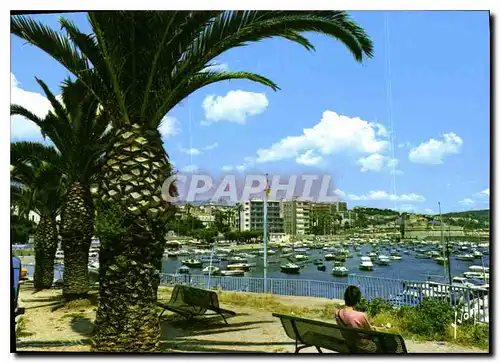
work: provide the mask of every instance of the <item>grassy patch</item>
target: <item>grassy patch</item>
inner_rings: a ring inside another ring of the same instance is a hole
[[[245,293],[237,292],[230,292],[218,291],[219,300],[221,304],[245,307],[256,309],[265,310],[270,312],[291,315],[295,315],[310,318],[326,319],[330,320],[334,319],[335,313],[340,307],[340,305],[333,303],[327,303],[321,307],[309,307],[298,305],[287,304],[280,302],[280,296],[268,294]],[[158,294],[160,300],[168,300],[171,294],[172,288],[160,288]]]
[[[28,337],[33,335],[34,334],[28,331],[27,332],[27,328],[28,318],[22,316],[17,319],[16,330],[16,338]]]
[[[418,341],[443,341],[459,344],[463,346],[474,347],[482,349],[488,349],[489,345],[489,325],[468,323],[458,326],[457,331],[457,339],[453,338],[453,329],[451,324],[454,320],[454,314],[452,309],[446,302],[435,299],[425,299],[418,307],[404,307],[400,309],[396,309],[386,306],[381,306],[380,302],[368,303],[366,307],[371,323],[380,331],[400,334],[406,339]]]

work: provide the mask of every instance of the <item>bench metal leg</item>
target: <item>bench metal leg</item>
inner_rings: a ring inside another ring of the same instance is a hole
[[[308,345],[298,346],[298,343],[296,342],[295,354],[299,353],[301,349],[306,348],[311,346],[312,345]]]
[[[315,346],[319,353],[323,353],[320,347],[316,346]]]
[[[221,315],[225,323],[228,324],[228,323],[224,315],[222,313],[219,315]]]

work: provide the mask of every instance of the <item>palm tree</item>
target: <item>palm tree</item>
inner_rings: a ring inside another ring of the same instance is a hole
[[[11,202],[15,207],[17,214],[21,216],[27,216],[30,211],[37,213],[40,217],[35,233],[34,240],[35,266],[33,283],[36,290],[48,289],[52,286],[54,277],[54,261],[58,243],[58,232],[56,224],[56,217],[59,213],[64,193],[62,174],[53,164],[47,162],[45,156],[51,155],[57,159],[57,154],[54,148],[37,143],[25,142],[11,143]],[[36,156],[30,162],[26,162],[26,156]]]
[[[98,103],[94,97],[80,81],[65,80],[62,89],[62,101],[58,100],[43,81],[37,79],[52,107],[51,111],[42,119],[20,105],[11,105],[11,115],[20,115],[30,120],[40,127],[42,134],[50,139],[56,147],[56,157],[52,156],[52,162],[64,174],[68,184],[68,194],[61,211],[61,227],[62,245],[64,253],[64,276],[63,295],[67,300],[85,297],[89,289],[88,276],[88,258],[91,241],[94,231],[94,208],[90,191],[90,183],[97,175],[100,169],[100,160],[110,140],[110,133],[106,131],[109,123],[106,113],[99,110]],[[26,154],[25,158],[32,159],[38,156]]]
[[[284,37],[312,51],[315,47],[300,33],[310,31],[325,34],[341,41],[352,53],[357,62],[372,56],[372,42],[361,27],[342,11],[198,11],[154,12],[141,11],[137,12],[90,12],[88,16],[92,33],[85,34],[69,21],[61,18],[62,34],[28,17],[11,17],[11,32],[48,53],[82,81],[113,117],[113,126],[119,139],[107,155],[99,191],[104,205],[113,205],[120,210],[122,223],[116,234],[106,237],[101,251],[110,262],[102,265],[100,296],[93,339],[93,349],[101,351],[153,351],[159,348],[160,327],[156,309],[159,278],[166,228],[167,204],[162,198],[162,183],[173,173],[158,128],[164,116],[181,101],[204,86],[225,80],[244,79],[260,83],[275,90],[280,89],[274,82],[260,75],[247,72],[221,72],[210,70],[213,60],[228,50],[272,37]]]

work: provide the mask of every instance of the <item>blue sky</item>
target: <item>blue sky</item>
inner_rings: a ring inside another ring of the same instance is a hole
[[[277,92],[246,81],[226,82],[210,86],[198,91],[167,115],[161,128],[167,151],[178,170],[201,170],[216,175],[228,172],[242,174],[255,171],[273,174],[330,174],[333,178],[333,188],[349,206],[360,205],[430,213],[437,212],[437,201],[441,202],[444,212],[488,208],[489,190],[490,87],[489,20],[487,12],[442,12],[438,11],[372,12],[352,12],[352,17],[363,26],[374,41],[375,57],[360,64],[355,62],[345,47],[333,39],[313,34],[307,35],[317,49],[312,54],[290,41],[272,39],[229,51],[217,59],[219,67],[260,73],[274,80],[282,89]],[[49,109],[34,78],[42,78],[56,94],[68,71],[42,52],[11,35],[11,78],[12,102],[20,103],[43,115]],[[15,117],[12,121],[11,139],[37,140],[41,138],[35,127]],[[84,30],[89,30],[84,14],[66,14]],[[57,16],[44,15],[37,18],[57,28]],[[392,115],[394,148],[391,146]]]

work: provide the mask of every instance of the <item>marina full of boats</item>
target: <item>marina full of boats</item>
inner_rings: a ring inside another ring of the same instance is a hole
[[[313,280],[334,281],[345,278],[352,274],[369,274],[374,276],[406,279],[412,281],[435,280],[439,282],[447,282],[448,257],[444,255],[442,246],[435,242],[415,241],[395,242],[388,239],[351,239],[340,242],[321,240],[276,244],[271,244],[268,250],[268,277],[305,278]],[[164,272],[184,274],[203,274],[217,276],[245,276],[262,277],[264,252],[262,248],[247,248],[228,244],[223,246],[217,246],[212,249],[189,246],[166,250],[164,256]],[[453,278],[452,284],[489,287],[489,244],[461,243],[451,243],[450,256]],[[417,273],[409,273],[413,268]],[[411,277],[405,277],[406,272]]]
[[[399,278],[412,281],[430,280],[448,283],[449,276],[447,272],[449,259],[451,265],[452,285],[482,288],[489,288],[489,244],[468,242],[450,243],[450,257],[446,256],[441,245],[435,242],[417,241],[394,242],[387,239],[363,239],[357,238],[340,242],[325,240],[305,241],[292,243],[271,244],[267,251],[268,277],[291,278],[306,278],[311,280],[332,281],[341,281],[352,274],[367,274],[379,277]],[[176,249],[165,249],[162,272],[182,274],[201,274],[217,276],[247,276],[262,277],[263,261],[263,248],[247,248],[228,244],[223,246],[216,246],[212,249],[186,245]],[[93,244],[89,252],[89,271],[99,272],[99,245]],[[63,251],[58,249],[56,253],[56,265],[63,265],[64,257]]]

